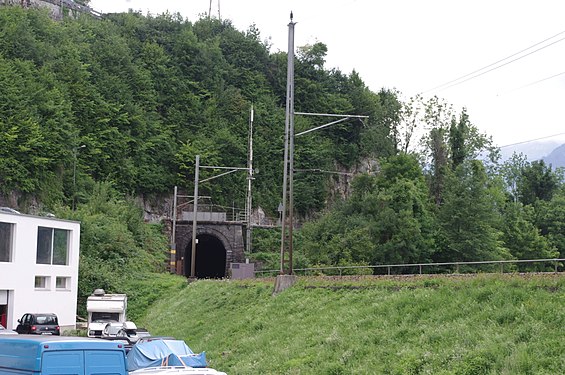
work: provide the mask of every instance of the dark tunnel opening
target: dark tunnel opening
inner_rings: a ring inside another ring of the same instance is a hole
[[[195,276],[197,278],[222,278],[226,277],[226,255],[227,251],[222,243],[217,237],[207,234],[197,235],[198,244],[197,242],[196,247]],[[186,264],[185,273],[187,277],[191,276],[192,245],[188,244],[186,251],[185,264]]]

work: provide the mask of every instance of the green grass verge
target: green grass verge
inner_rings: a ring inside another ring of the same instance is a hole
[[[565,374],[565,275],[480,275],[472,277],[442,277],[382,278],[360,277],[343,279],[317,278],[300,278],[296,285],[276,296],[272,296],[274,280],[233,281],[197,281],[179,290],[172,289],[170,295],[154,304],[140,322],[154,334],[172,336],[184,340],[195,352],[206,351],[210,366],[232,375],[240,374]]]

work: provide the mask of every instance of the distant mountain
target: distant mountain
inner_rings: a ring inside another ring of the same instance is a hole
[[[533,161],[542,159],[549,156],[553,151],[562,146],[564,142],[562,141],[550,140],[552,141],[537,141],[519,144],[505,147],[501,147],[501,153],[503,162],[504,161],[510,158],[514,152],[518,154],[521,153],[527,156],[528,161]]]
[[[550,154],[545,157],[541,159],[547,164],[551,164],[554,169],[560,167],[564,167],[565,169],[565,144],[562,144],[562,145],[554,149]]]

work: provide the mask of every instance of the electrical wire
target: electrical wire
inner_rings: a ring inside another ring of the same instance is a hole
[[[557,77],[562,75],[565,74],[565,70],[564,72],[559,73],[548,77],[531,82],[522,86],[516,88],[510,91],[511,92],[517,91],[534,85]]]
[[[527,143],[534,142],[540,140],[551,138],[563,135],[565,135],[565,132],[561,132],[563,133],[560,133],[548,136],[541,137],[524,141],[514,143],[501,146],[498,147],[500,148],[510,147],[513,146]]]
[[[523,53],[560,35],[565,33],[565,30],[530,46],[520,51],[474,71],[425,91],[424,93],[435,91],[441,91],[463,83],[497,69],[535,53],[561,41],[565,40],[565,37],[539,48],[526,54],[500,65],[497,65],[505,61]],[[485,69],[489,70],[484,71]]]

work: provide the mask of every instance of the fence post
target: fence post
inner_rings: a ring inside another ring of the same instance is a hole
[[[391,267],[389,266],[387,266],[388,272],[389,277],[391,274]]]
[[[339,275],[341,278],[342,274],[342,268],[338,268],[339,272]]]
[[[419,268],[419,274],[422,275],[422,266],[420,263]]]
[[[555,273],[559,272],[558,271],[558,261],[555,261]]]

